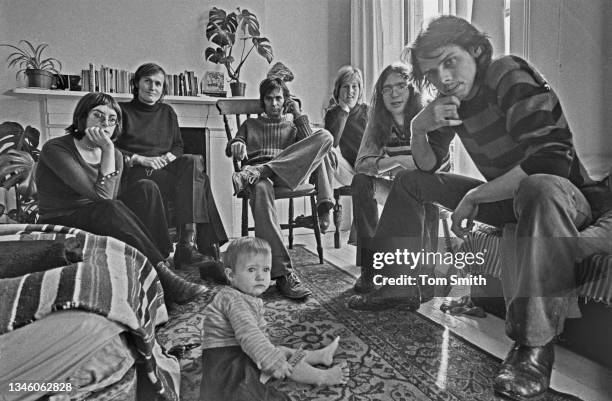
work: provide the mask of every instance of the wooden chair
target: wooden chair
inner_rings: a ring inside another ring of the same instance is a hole
[[[275,199],[289,199],[288,222],[281,225],[281,229],[289,229],[289,249],[293,249],[293,228],[302,227],[313,229],[316,241],[318,254],[320,263],[323,264],[323,251],[315,198],[317,194],[315,187],[311,184],[306,184],[293,191],[288,188],[280,187],[275,187]],[[228,142],[234,138],[229,124],[229,120],[228,116],[235,116],[236,124],[237,129],[243,121],[250,117],[255,117],[264,113],[259,99],[244,99],[246,98],[234,99],[218,99],[216,105],[223,119]],[[296,223],[294,216],[294,198],[309,196],[312,214],[313,215],[303,219],[303,224]],[[248,227],[248,215],[249,199],[248,194],[240,193],[236,196],[242,200],[241,233],[242,236],[248,236],[248,231],[254,231],[254,227]],[[235,172],[241,171],[241,165],[234,159],[233,163]]]
[[[342,207],[339,202],[341,196],[352,196],[352,190],[350,185],[344,186],[334,189],[334,196],[335,204],[333,208],[333,218],[335,227],[334,238],[334,247],[337,249],[341,248],[340,237],[340,228],[342,212]]]

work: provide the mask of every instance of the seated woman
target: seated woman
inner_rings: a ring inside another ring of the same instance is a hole
[[[324,127],[333,135],[334,139],[332,151],[336,155],[337,165],[334,175],[335,180],[342,186],[350,186],[355,172],[354,167],[359,147],[366,127],[368,115],[368,105],[362,102],[363,92],[363,81],[361,69],[350,66],[344,66],[339,69],[334,85],[333,95],[324,118]]]
[[[190,263],[194,232],[193,222],[196,226],[196,243],[199,252],[218,260],[218,246],[227,242],[227,236],[220,218],[211,189],[209,179],[205,171],[204,158],[198,155],[183,154],[183,144],[176,115],[172,107],[161,101],[167,92],[166,73],[158,64],[148,63],[140,66],[136,71],[132,82],[134,97],[131,102],[121,103],[124,120],[123,132],[116,145],[124,155],[127,164],[125,182],[129,188],[144,177],[155,182],[159,188],[165,201],[172,199],[175,205],[177,226],[180,236],[175,255],[175,264]]]
[[[123,164],[121,153],[116,149],[113,141],[120,135],[122,126],[122,115],[120,107],[110,95],[99,93],[89,93],[81,98],[75,109],[72,124],[66,129],[67,135],[51,139],[43,146],[34,178],[38,188],[40,223],[63,225],[82,229],[94,234],[114,237],[134,247],[144,254],[155,267],[167,297],[176,303],[186,303],[205,292],[206,288],[186,281],[173,273],[165,259],[169,254],[171,247],[161,194],[155,183],[149,180],[140,180],[118,196]]]
[[[353,231],[349,242],[357,245],[358,265],[361,258],[361,245],[364,240],[374,236],[379,217],[378,204],[384,205],[393,183],[393,177],[397,172],[407,169],[416,169],[412,156],[410,144],[410,121],[422,109],[421,96],[409,82],[410,70],[408,65],[398,62],[388,66],[383,70],[375,84],[369,121],[357,155],[355,166],[356,173],[352,182],[353,204]],[[360,279],[355,283],[355,290],[359,292],[368,292],[374,289],[372,278],[372,267],[363,265]],[[435,212],[431,219],[437,220]],[[437,236],[437,225],[433,236]]]

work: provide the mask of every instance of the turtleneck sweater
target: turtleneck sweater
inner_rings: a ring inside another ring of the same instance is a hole
[[[120,103],[123,114],[123,126],[122,133],[116,141],[116,145],[125,155],[137,154],[145,156],[159,156],[171,151],[177,158],[183,154],[183,142],[181,136],[176,113],[170,105],[158,102],[152,106],[141,102],[137,98],[129,102]]]

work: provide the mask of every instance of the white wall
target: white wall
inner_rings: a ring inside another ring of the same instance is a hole
[[[610,64],[612,54],[610,41],[612,37],[608,26],[612,12],[612,3],[608,0],[589,0],[587,6],[584,0],[513,0],[511,4],[513,27],[511,45],[513,53],[523,55],[541,71],[560,97],[563,108],[574,135],[574,141],[580,156],[592,174],[599,177],[612,163],[612,137],[609,133],[611,121],[612,100],[610,96],[612,71]],[[528,5],[529,24],[527,30],[517,19],[522,16],[525,4]],[[528,38],[526,42],[522,40],[527,32]]]
[[[47,55],[61,59],[64,73],[78,74],[91,62],[134,71],[142,62],[157,61],[170,73],[177,73],[189,69],[201,74],[208,69],[219,69],[223,67],[203,61],[203,52],[208,43],[205,37],[205,27],[209,8],[219,6],[227,10],[231,7],[240,6],[254,12],[260,20],[262,34],[270,39],[274,51],[275,61],[282,61],[292,69],[297,79],[289,85],[291,90],[303,100],[304,110],[314,122],[321,122],[321,105],[329,96],[331,82],[338,67],[349,62],[349,29],[350,0],[247,0],[231,3],[208,0],[104,0],[0,0],[0,43],[16,44],[21,38],[50,44]],[[15,71],[7,71],[5,61],[10,49],[2,47],[0,51],[0,121],[11,120],[25,124],[40,125],[38,103],[21,100],[2,95],[7,90],[16,86]],[[247,60],[242,78],[247,82],[247,96],[258,97],[258,85],[270,66],[255,52]]]

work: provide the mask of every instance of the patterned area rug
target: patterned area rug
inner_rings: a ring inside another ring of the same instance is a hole
[[[341,336],[340,346],[335,361],[347,360],[351,371],[351,377],[348,385],[323,388],[297,384],[288,380],[276,383],[277,388],[282,389],[295,400],[367,401],[384,400],[445,400],[499,400],[492,392],[492,383],[501,361],[419,314],[400,309],[383,312],[354,311],[346,307],[347,298],[353,294],[351,289],[354,278],[329,263],[320,265],[316,256],[299,246],[291,251],[291,257],[301,278],[314,294],[306,302],[298,303],[282,298],[273,287],[264,294],[269,333],[274,343],[292,347],[302,346],[306,349],[316,349],[327,344],[336,336]],[[201,317],[198,313],[214,294],[214,289],[206,299],[171,309],[169,323],[159,330],[159,341],[166,349],[182,344],[188,348],[181,360],[181,399],[188,401],[198,400],[202,366],[200,344]],[[550,390],[542,400],[578,400],[578,398]],[[199,273],[193,269],[184,274],[194,281],[200,281]]]

